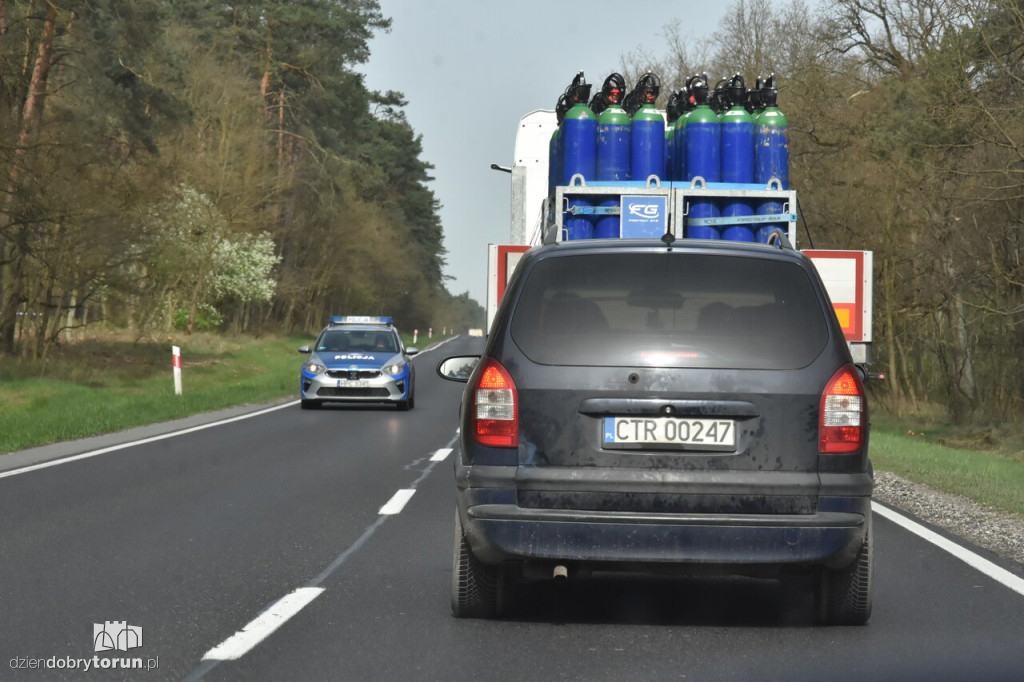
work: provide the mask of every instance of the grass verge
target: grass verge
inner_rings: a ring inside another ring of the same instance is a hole
[[[1024,463],[1017,455],[995,451],[976,450],[943,446],[929,441],[922,437],[906,430],[901,431],[873,426],[871,436],[871,457],[876,469],[884,470],[943,491],[968,497],[983,505],[991,506],[1024,517]]]
[[[0,453],[126,429],[244,404],[268,402],[295,394],[301,358],[296,347],[311,340],[285,337],[255,339],[219,337],[199,334],[165,343],[134,343],[130,341],[90,340],[65,346],[44,364],[11,361],[0,367]],[[171,348],[172,344],[182,348],[183,395],[174,394]]]

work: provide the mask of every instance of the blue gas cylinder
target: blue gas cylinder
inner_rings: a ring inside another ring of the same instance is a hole
[[[596,128],[596,179],[600,181],[624,181],[629,179],[630,169],[631,129],[631,120],[622,107],[617,104],[611,104],[598,116]]]
[[[658,176],[659,180],[665,178],[665,119],[655,108],[655,102],[660,91],[660,82],[657,76],[652,73],[648,73],[641,77],[632,91],[627,96],[625,110],[631,117],[631,160],[630,165],[631,179],[645,183],[650,175]]]
[[[624,78],[619,73],[612,73],[604,82],[601,93],[595,96],[595,101],[601,109],[597,119],[596,156],[596,180],[601,181],[623,182],[630,178],[631,118],[621,106],[626,91]],[[594,238],[618,238],[621,234],[619,215],[599,215],[594,222]],[[619,205],[619,198],[609,197],[598,204],[602,207],[612,208]]]
[[[673,181],[673,175],[675,150],[674,129],[666,120],[664,139],[664,174],[660,177],[664,181]]]
[[[725,92],[729,107],[721,116],[721,135],[722,155],[721,160],[722,182],[751,184],[754,179],[754,126],[753,119],[746,109],[747,92],[742,76],[737,74],[730,81]],[[754,215],[754,206],[750,200],[737,198],[723,200],[722,217],[747,217]],[[722,231],[722,239],[737,241],[754,241],[755,235],[754,229],[750,223],[725,226]]]
[[[681,147],[679,138],[677,134],[677,125],[679,121],[686,112],[685,105],[686,92],[685,88],[675,92],[670,97],[666,109],[666,138],[665,175],[667,180],[672,181],[678,180],[682,181],[686,179],[677,173],[679,166],[678,157],[686,151]]]
[[[586,83],[582,71],[577,74],[563,96],[571,106],[565,114],[558,132],[558,143],[560,158],[559,185],[569,186],[574,175],[580,175],[586,180],[594,180],[596,167],[596,117],[587,104],[591,86]],[[588,214],[573,214],[571,209],[591,206],[589,199],[577,196],[570,199],[568,203],[569,211],[564,214],[563,223],[568,239],[586,239],[593,237],[593,224]]]
[[[779,181],[780,189],[789,189],[789,168],[788,147],[789,137],[788,120],[777,107],[778,92],[774,73],[767,80],[760,92],[760,100],[764,108],[758,116],[755,128],[755,171],[754,182],[766,185],[775,178]],[[783,201],[767,200],[761,202],[756,213],[760,215],[771,215],[784,213],[784,205]],[[772,229],[777,228],[785,230],[789,227],[784,223],[762,224],[757,236],[757,241],[766,241]]]
[[[632,118],[631,162],[630,166],[632,179],[644,182],[653,174],[662,180],[665,176],[665,125],[664,118],[655,108],[652,102],[642,106]]]
[[[674,181],[683,182],[687,181],[687,169],[686,158],[687,152],[686,123],[688,112],[682,115],[675,123],[673,127],[674,153],[672,161],[673,165],[672,176]]]
[[[558,158],[558,129],[556,128],[552,133],[549,144],[548,171],[548,197],[554,197],[554,188],[557,184],[557,178],[559,177]]]
[[[688,181],[700,176],[706,182],[721,182],[721,124],[718,116],[709,105],[709,96],[706,78],[692,78],[688,88],[695,98],[696,107],[688,116],[686,122],[686,171]],[[700,199],[690,201],[688,220],[720,217],[720,209],[715,201]],[[687,224],[684,237],[702,239],[719,239],[720,234],[717,228],[713,226]]]
[[[583,176],[585,180],[594,180],[596,176],[596,136],[597,120],[593,113],[585,103],[581,102],[574,105],[567,113],[559,132],[559,144],[562,149],[562,156],[560,184],[567,185],[573,176],[578,174]]]

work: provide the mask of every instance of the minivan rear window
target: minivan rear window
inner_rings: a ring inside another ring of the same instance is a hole
[[[534,362],[551,365],[793,369],[808,365],[823,349],[830,334],[825,312],[807,272],[799,264],[774,259],[661,251],[645,253],[592,254],[542,259],[528,272],[525,286],[512,314],[511,333],[516,345]]]

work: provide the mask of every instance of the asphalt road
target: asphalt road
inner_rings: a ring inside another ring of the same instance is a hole
[[[811,680],[1024,680],[1024,594],[991,577],[884,517],[876,516],[875,613],[867,627],[823,628],[811,623],[811,594],[796,586],[746,579],[611,575],[561,585],[537,584],[520,590],[510,616],[499,621],[455,620],[449,613],[453,504],[451,466],[461,385],[437,379],[433,368],[442,356],[478,349],[481,341],[461,338],[417,356],[417,407],[405,414],[390,408],[350,408],[303,411],[291,403],[245,419],[240,411],[222,415],[236,420],[205,427],[198,420],[0,458],[0,680],[107,679],[154,680]],[[95,652],[96,624],[122,622],[141,629],[141,648]],[[79,454],[79,459],[28,471],[19,468]],[[149,670],[95,669],[137,660]],[[163,438],[168,428],[187,432]]]

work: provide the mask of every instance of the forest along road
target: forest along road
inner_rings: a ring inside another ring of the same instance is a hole
[[[812,620],[812,595],[799,587],[748,579],[613,575],[562,584],[539,584],[520,589],[505,620],[455,620],[449,613],[449,591],[454,508],[452,458],[458,456],[456,417],[462,385],[437,379],[433,368],[443,355],[480,351],[481,340],[461,337],[417,356],[417,407],[403,414],[390,407],[354,407],[304,411],[293,402],[230,421],[100,450],[64,445],[61,459],[41,468],[11,468],[19,456],[0,459],[0,677],[5,680],[104,679],[161,680],[467,680],[490,679],[645,680],[787,679],[1020,680],[1024,667],[1024,590],[1020,577],[983,562],[981,571],[947,550],[893,522],[891,514],[876,516],[875,609],[867,627],[817,627]]]

